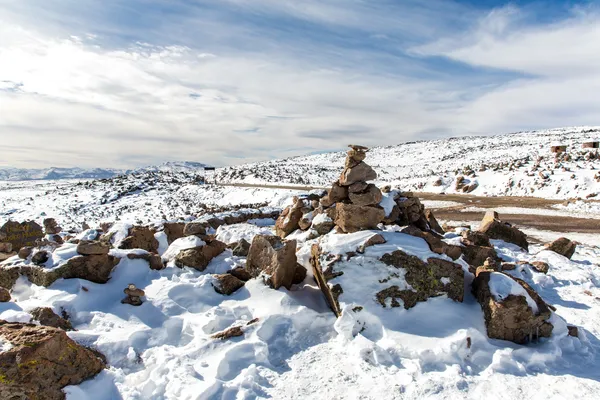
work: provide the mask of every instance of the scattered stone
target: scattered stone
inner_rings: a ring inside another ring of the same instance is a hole
[[[126,297],[120,302],[124,304],[129,304],[135,306],[139,306],[144,303],[141,298],[146,295],[143,290],[136,287],[135,284],[129,284],[124,290]]]
[[[547,274],[549,270],[549,266],[546,262],[538,261],[534,261],[530,263],[533,268],[534,269],[538,272],[545,274]]]
[[[554,241],[545,245],[546,250],[550,250],[567,258],[571,259],[576,249],[576,243],[564,237],[562,237]]]
[[[247,257],[250,248],[250,244],[246,239],[242,238],[237,244],[233,250],[233,254],[234,256],[243,257]]]
[[[127,255],[128,259],[141,259],[147,261],[149,264],[150,269],[155,270],[161,270],[167,267],[164,264],[160,255],[153,253],[129,253]]]
[[[48,326],[64,330],[65,331],[69,331],[74,330],[70,322],[54,313],[52,309],[48,307],[39,307],[34,309],[29,312],[32,316],[34,320],[38,321],[42,326]]]
[[[241,326],[236,326],[227,329],[224,331],[216,333],[211,336],[211,338],[224,340],[229,339],[235,337],[243,336],[244,333]]]
[[[11,300],[11,296],[9,291],[6,289],[2,287],[0,287],[0,303],[5,303],[10,301]]]
[[[64,330],[45,326],[0,321],[0,337],[12,344],[13,348],[0,353],[0,399],[28,399],[65,400],[65,394],[60,390],[66,386],[79,384],[85,380],[93,377],[102,371],[106,365],[104,358],[101,354],[78,344],[68,337]]]
[[[334,224],[333,219],[323,212],[322,214],[317,214],[313,219],[312,223],[311,228],[316,231],[319,236],[324,235],[328,233],[334,228]]]
[[[113,222],[104,222],[100,224],[100,229],[101,229],[103,233],[107,233],[114,224]]]
[[[224,252],[226,248],[226,244],[217,240],[213,240],[204,245],[193,248],[183,250],[175,257],[175,265],[181,268],[186,267],[190,267],[200,271],[204,271],[212,259]]]
[[[516,269],[516,265],[513,263],[509,263],[503,262],[501,265],[501,271],[509,271],[514,270]]]
[[[46,250],[41,250],[37,252],[32,256],[32,262],[36,265],[41,265],[47,262],[49,258],[49,254]]]
[[[433,252],[439,254],[444,254],[455,260],[459,259],[463,253],[463,249],[459,246],[451,245],[446,243],[433,233],[429,232],[425,232],[414,226],[409,226],[401,230],[401,234],[402,233],[408,234],[412,236],[419,237],[425,240]]]
[[[293,283],[296,272],[297,261],[296,252],[296,240],[290,240],[283,243],[279,237],[264,235],[256,235],[253,239],[246,262],[246,268],[254,278],[262,273],[268,276],[266,280],[267,284],[273,288],[278,290],[282,286],[289,290]]]
[[[76,252],[82,255],[104,255],[109,254],[110,250],[110,246],[107,242],[82,240],[78,243]]]
[[[176,223],[163,223],[163,230],[167,237],[168,244],[170,244],[176,240],[185,236],[184,231],[186,224],[184,223],[180,223],[174,222]]]
[[[480,226],[479,231],[480,233],[484,233],[491,239],[502,240],[506,242],[515,244],[523,249],[528,250],[527,236],[518,229],[507,223],[500,220],[497,213],[489,210],[485,215]]]
[[[373,229],[377,228],[377,225],[385,219],[385,213],[384,209],[378,206],[358,206],[351,204],[336,203],[336,212],[335,223],[344,233],[351,233],[363,230]]]
[[[480,266],[484,264],[488,258],[490,258],[496,261],[501,261],[497,254],[494,248],[490,247],[471,245],[464,245],[461,249],[463,253],[463,258],[470,266],[475,267]]]
[[[386,242],[385,238],[380,234],[375,234],[372,236],[364,243],[357,249],[357,252],[361,254],[365,252],[366,248],[369,247],[380,244],[385,244]]]
[[[246,282],[251,279],[252,279],[252,275],[250,273],[246,268],[239,266],[228,271],[228,273],[232,275],[238,279],[244,282]]]
[[[10,253],[0,253],[0,262],[7,260],[17,254],[18,253],[12,252]]]
[[[212,275],[217,280],[212,284],[216,292],[225,295],[230,295],[239,289],[244,286],[245,282],[239,279],[232,274],[227,273],[225,274]]]
[[[49,235],[54,235],[59,233],[63,230],[62,229],[58,224],[54,218],[48,218],[43,220],[44,229],[46,234]]]
[[[500,272],[493,272],[485,271],[480,273],[472,283],[473,293],[483,309],[487,333],[490,338],[508,340],[521,345],[542,337],[550,337],[554,326],[548,321],[552,314],[549,307],[529,285],[521,280]],[[511,293],[502,298],[496,298],[490,286],[490,280],[498,280],[501,287],[506,287],[507,283],[500,280],[513,280],[510,287],[515,284],[520,285],[522,289],[517,292],[522,294]],[[531,308],[527,297],[535,303],[535,310]]]
[[[85,222],[82,222],[82,230],[85,231],[91,229],[89,225],[88,226],[87,222],[83,221]]]
[[[569,325],[567,326],[568,330],[568,335],[574,337],[578,337],[578,327],[576,326]]]

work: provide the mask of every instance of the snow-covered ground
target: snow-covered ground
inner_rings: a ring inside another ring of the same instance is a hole
[[[371,148],[366,160],[378,173],[378,183],[395,185],[405,190],[438,193],[463,193],[456,186],[457,176],[464,176],[467,184],[477,183],[477,188],[470,194],[484,196],[528,196],[563,199],[600,195],[600,158],[586,161],[587,153],[597,153],[598,149],[582,149],[582,143],[589,141],[600,141],[600,127],[577,127],[480,137],[460,137],[447,139],[406,143],[395,146]],[[335,152],[249,164],[219,169],[217,179],[222,182],[238,182],[262,184],[289,183],[309,185],[326,186],[337,179],[342,169],[345,152]],[[566,145],[570,160],[557,160],[549,148],[556,143]]]
[[[266,398],[283,399],[360,399],[469,398],[506,399],[570,398],[595,399],[600,388],[600,247],[579,246],[572,261],[533,245],[529,254],[510,244],[494,240],[494,246],[505,261],[547,261],[551,267],[546,276],[524,265],[511,273],[526,281],[557,309],[552,321],[555,326],[552,338],[525,346],[487,338],[481,307],[467,290],[463,304],[442,296],[428,300],[409,310],[382,307],[363,283],[353,280],[352,268],[372,268],[377,271],[376,257],[399,248],[423,259],[435,256],[421,239],[395,232],[383,232],[388,243],[374,246],[345,264],[345,291],[369,311],[369,328],[354,334],[350,315],[336,319],[309,274],[302,284],[293,286],[291,291],[270,289],[259,279],[252,280],[231,296],[219,295],[212,286],[212,273],[222,273],[244,262],[228,250],[213,260],[205,272],[176,268],[172,263],[163,271],[149,270],[147,262],[125,258],[126,250],[111,250],[112,254],[123,257],[106,285],[75,279],[58,281],[48,288],[38,287],[21,277],[12,292],[14,302],[0,304],[0,318],[12,321],[30,321],[29,309],[50,305],[56,312],[67,311],[76,330],[68,335],[80,343],[96,347],[107,356],[110,367],[92,380],[65,389],[68,400],[159,399],[244,399]],[[361,232],[350,235],[330,234],[321,239],[324,249],[336,255],[355,249],[373,233]],[[223,240],[237,240],[263,231],[267,228],[242,224],[220,227],[218,233]],[[135,307],[119,303],[129,282],[146,290],[144,305]],[[232,326],[243,326],[244,336],[226,340],[213,339],[209,336]],[[311,242],[298,244],[300,260],[306,262]],[[566,322],[580,327],[578,339],[567,335]],[[174,242],[170,247],[185,248],[185,244]],[[245,325],[257,317],[259,322]],[[61,252],[67,257],[69,248]],[[499,292],[507,288],[499,284]]]

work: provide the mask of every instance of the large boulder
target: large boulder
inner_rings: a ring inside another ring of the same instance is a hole
[[[576,249],[576,243],[564,237],[562,237],[554,241],[545,245],[546,250],[549,250],[561,255],[570,259],[573,255]]]
[[[500,220],[496,212],[487,212],[479,228],[479,232],[486,234],[491,239],[503,240],[503,241],[514,244],[528,251],[527,235],[522,232],[508,223]]]
[[[0,337],[13,346],[8,350],[0,352],[0,399],[30,399],[61,400],[65,399],[65,394],[60,390],[66,386],[79,384],[85,380],[93,377],[102,371],[106,365],[103,356],[99,353],[78,344],[68,337],[63,330],[50,327],[19,323],[9,323],[5,321],[0,321]]]
[[[385,219],[385,213],[384,209],[378,206],[359,206],[350,204],[336,203],[336,212],[335,223],[344,233],[351,233],[363,230],[373,229],[377,228],[377,225]]]
[[[97,283],[105,283],[110,279],[110,275],[115,266],[120,262],[119,258],[109,255],[92,255],[88,256],[77,256],[69,259],[66,263],[54,268],[50,269],[35,265],[17,265],[0,268],[0,286],[10,290],[19,276],[25,276],[33,283],[39,286],[48,287],[58,279],[62,278],[67,279],[73,279],[75,278],[88,280]]]
[[[373,184],[368,184],[364,191],[354,193],[354,192],[349,193],[349,198],[352,204],[359,206],[375,205],[380,203],[382,199],[382,195],[381,191],[378,187]]]
[[[349,186],[357,182],[364,182],[376,179],[378,174],[373,170],[373,168],[364,162],[361,162],[354,166],[345,168],[341,175],[339,182],[341,186]]]
[[[0,241],[7,242],[12,244],[12,251],[18,252],[23,246],[34,246],[36,242],[44,237],[44,234],[41,226],[33,221],[25,221],[20,223],[18,222],[10,220],[0,227]]]
[[[256,235],[253,239],[246,262],[246,268],[251,275],[255,277],[263,273],[267,276],[266,281],[272,288],[278,289],[282,286],[289,290],[293,284],[297,269],[296,244],[296,240],[282,241],[279,237],[264,235]]]
[[[133,226],[129,231],[128,236],[124,239],[119,246],[120,249],[142,249],[155,254],[158,250],[159,244],[157,240],[154,236],[154,231],[150,227],[140,226]]]
[[[212,240],[204,245],[188,249],[183,250],[175,257],[175,265],[181,268],[186,267],[190,267],[203,272],[207,267],[212,259],[224,252],[226,248],[226,244],[217,240]]]
[[[533,289],[525,282],[504,273],[481,270],[472,283],[473,293],[480,304],[484,313],[485,322],[488,336],[491,338],[511,341],[520,344],[524,344],[540,337],[550,337],[554,326],[549,322],[551,315],[549,307]]]

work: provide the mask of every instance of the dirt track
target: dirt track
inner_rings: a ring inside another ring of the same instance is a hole
[[[513,207],[551,210],[553,206],[563,203],[565,201],[530,197],[486,197],[455,194],[413,193],[422,200],[449,201],[459,203],[459,205],[445,208],[430,207],[438,219],[449,221],[461,221],[469,223],[481,221],[484,212],[466,212],[460,211],[468,207],[475,207],[490,209],[501,207]],[[503,220],[510,222],[515,225],[549,231],[560,232],[598,233],[600,242],[600,219],[547,215],[521,214],[503,214],[501,216]],[[248,187],[282,189],[305,191],[316,189],[324,189],[323,187],[305,186],[263,185],[247,184],[223,184],[223,186]],[[598,199],[592,202],[600,202]]]

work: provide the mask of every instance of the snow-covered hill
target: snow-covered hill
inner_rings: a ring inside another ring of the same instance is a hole
[[[393,146],[372,148],[369,153],[369,163],[379,174],[378,183],[395,185],[407,190],[440,193],[463,193],[463,187],[472,185],[471,194],[485,196],[528,196],[563,199],[590,196],[600,192],[600,160],[597,149],[582,149],[582,143],[590,141],[600,141],[600,127],[576,127],[479,137],[460,137],[440,140],[411,142]],[[221,182],[237,182],[265,184],[296,184],[326,186],[338,177],[342,169],[345,152],[336,152],[249,164],[219,169],[216,178]],[[553,144],[567,145],[567,155],[557,159],[550,149]],[[464,177],[462,184],[456,184],[460,175]]]
[[[76,167],[70,168],[60,168],[54,167],[42,169],[25,169],[0,167],[0,181],[17,181],[40,180],[88,179],[107,179],[126,174],[148,172],[180,172],[201,173],[206,165],[198,162],[185,161],[181,162],[166,162],[160,165],[138,168],[133,170],[106,168],[80,168]]]

